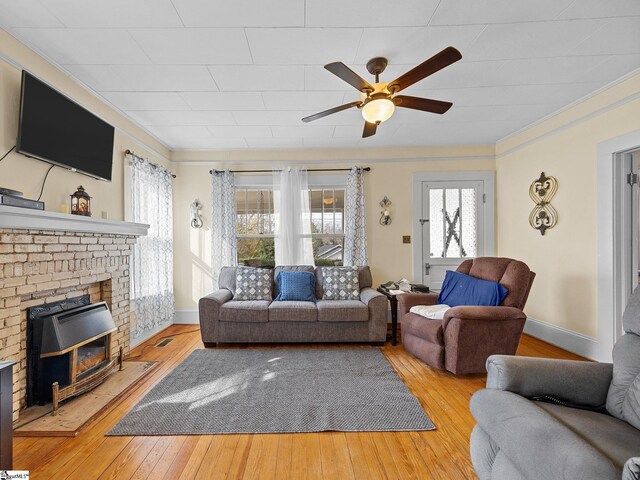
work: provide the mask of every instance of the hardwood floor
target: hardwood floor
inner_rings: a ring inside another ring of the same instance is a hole
[[[141,359],[163,363],[126,396],[75,438],[43,438],[25,437],[14,439],[14,469],[31,471],[31,480],[94,479],[290,479],[476,479],[469,459],[468,442],[474,422],[468,408],[470,396],[484,385],[485,375],[458,377],[430,368],[404,351],[401,345],[393,347],[388,343],[381,349],[409,388],[417,396],[438,430],[425,432],[373,432],[355,433],[331,432],[304,434],[159,436],[155,437],[105,437],[105,433],[159,381],[192,351],[203,346],[194,325],[171,327],[133,351],[132,356],[142,353]],[[580,357],[525,335],[518,351],[519,355],[572,359]],[[143,347],[156,344],[158,338],[176,334],[174,341],[163,348]]]

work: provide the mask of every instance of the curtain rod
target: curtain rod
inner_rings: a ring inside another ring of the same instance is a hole
[[[144,160],[149,161],[139,156],[132,151],[133,150],[126,149],[124,152],[125,157],[127,155],[129,155],[134,156],[138,158],[142,158]],[[169,171],[169,173],[171,173],[172,178],[176,178],[176,175]]]
[[[275,171],[283,171],[280,169],[275,169],[268,170],[230,170],[229,173],[272,173]],[[351,168],[326,168],[324,169],[307,169],[308,172],[318,172],[341,171],[351,171]],[[214,169],[209,171],[210,174],[223,172],[223,170]],[[371,167],[363,167],[362,170],[367,172],[371,171]]]

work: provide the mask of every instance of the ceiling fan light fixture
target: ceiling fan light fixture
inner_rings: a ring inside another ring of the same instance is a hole
[[[368,123],[379,124],[389,119],[393,114],[395,110],[395,104],[388,98],[381,98],[379,99],[373,99],[366,103],[362,108],[362,116]]]

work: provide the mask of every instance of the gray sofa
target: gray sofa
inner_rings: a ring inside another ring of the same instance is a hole
[[[219,343],[271,343],[316,342],[368,342],[382,344],[386,339],[388,307],[386,297],[371,288],[372,280],[369,267],[359,267],[360,300],[322,300],[322,269],[308,266],[282,266],[274,268],[272,295],[275,300],[278,293],[277,276],[280,271],[289,270],[315,272],[317,302],[287,301],[233,301],[236,278],[236,267],[223,267],[219,277],[219,289],[199,300],[199,315],[201,335],[205,346],[211,347]]]
[[[636,289],[624,314],[624,328],[626,333],[616,343],[613,353],[613,364],[495,355],[487,360],[487,388],[476,392],[471,400],[471,410],[478,423],[471,434],[471,455],[473,464],[480,480],[609,480],[640,480],[640,292]]]

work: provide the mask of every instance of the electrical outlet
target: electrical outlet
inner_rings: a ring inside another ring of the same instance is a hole
[[[402,243],[405,244],[410,244],[411,242],[411,236],[409,235],[404,235],[406,236],[402,236]]]

